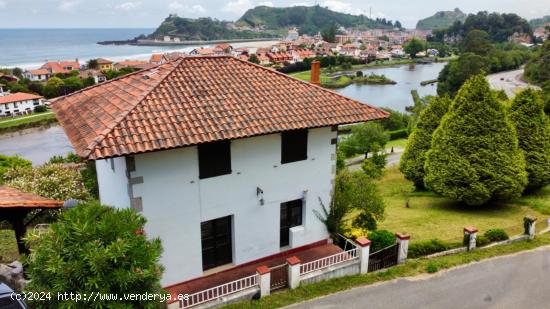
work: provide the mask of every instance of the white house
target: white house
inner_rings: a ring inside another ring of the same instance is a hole
[[[24,77],[32,81],[47,81],[51,76],[51,72],[46,69],[37,69],[35,70],[28,70],[24,72],[23,73],[23,77]]]
[[[180,58],[61,98],[53,103],[52,107],[78,155],[96,162],[101,202],[119,208],[131,207],[147,217],[146,234],[150,237],[161,237],[164,249],[161,261],[165,268],[162,284],[171,285],[253,261],[318,243],[326,243],[328,236],[326,228],[313,212],[321,210],[321,203],[329,207],[336,169],[337,125],[385,118],[388,114],[380,109],[358,102],[317,86],[230,56]]]
[[[0,97],[0,117],[9,116],[19,115],[32,113],[37,105],[44,105],[44,101],[43,97],[38,95],[19,92],[21,93],[17,93],[1,96]]]

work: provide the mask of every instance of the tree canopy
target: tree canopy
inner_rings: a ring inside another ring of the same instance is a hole
[[[409,137],[407,145],[400,162],[400,171],[404,174],[405,178],[413,182],[416,188],[420,189],[424,189],[424,180],[425,172],[424,167],[426,159],[426,153],[431,147],[432,135],[439,125],[441,120],[448,110],[451,103],[450,99],[446,96],[442,97],[436,97],[432,99],[426,109],[422,111],[415,129]]]
[[[535,55],[526,65],[525,70],[524,76],[530,81],[534,83],[539,84],[550,81],[550,40],[546,40],[543,45],[543,46],[539,48]]]
[[[523,152],[526,163],[526,169],[528,176],[528,181],[527,189],[531,190],[540,188],[550,183],[550,123],[544,112],[544,104],[540,95],[537,91],[529,88],[517,95],[513,100],[510,111],[510,117],[516,129],[520,148]]]
[[[413,37],[410,41],[405,44],[404,48],[405,52],[411,56],[411,58],[415,58],[417,53],[426,50],[426,46],[427,46],[425,41],[419,38],[415,37]]]
[[[425,167],[426,175],[424,179],[426,187],[444,196],[461,201],[469,205],[481,205],[493,199],[511,199],[520,196],[527,183],[527,174],[525,170],[525,160],[519,147],[516,131],[506,114],[504,106],[497,100],[488,83],[483,75],[479,74],[469,79],[460,89],[449,110],[434,133],[431,148],[427,153]]]

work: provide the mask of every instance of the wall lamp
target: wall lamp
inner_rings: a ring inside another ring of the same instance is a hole
[[[259,199],[260,205],[264,205],[265,201],[263,197],[263,193],[264,193],[262,189],[259,187],[257,187],[257,196]]]

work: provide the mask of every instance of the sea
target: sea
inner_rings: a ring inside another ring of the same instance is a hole
[[[99,41],[125,40],[132,39],[142,34],[151,34],[156,29],[150,28],[119,28],[113,29],[101,28],[99,29],[0,29],[0,68],[5,67],[11,68],[16,67],[27,69],[39,68],[45,61],[70,60],[78,59],[82,64],[90,59],[102,57],[115,61],[130,59],[137,60],[147,60],[152,53],[170,51],[181,51],[188,52],[198,46],[142,46],[120,45],[98,45]],[[243,45],[247,43],[237,43],[233,46]]]

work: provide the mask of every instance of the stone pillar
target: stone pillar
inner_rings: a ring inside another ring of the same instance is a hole
[[[525,216],[524,219],[524,224],[525,234],[528,235],[529,235],[529,239],[534,239],[536,231],[536,224],[537,218],[535,217],[529,216]]]
[[[398,245],[398,256],[397,260],[398,264],[400,264],[404,263],[407,259],[409,242],[410,238],[410,235],[406,234],[398,233],[395,234],[396,237],[396,241]]]
[[[366,274],[368,271],[370,248],[371,241],[364,237],[360,237],[356,239],[357,248],[358,252],[357,252],[360,262],[360,274]]]
[[[464,227],[465,244],[464,244],[467,248],[468,251],[472,250],[476,248],[476,241],[478,229],[474,227]]]
[[[270,271],[269,267],[265,266],[259,266],[258,268],[257,266],[258,281],[260,288],[260,297],[269,296],[271,287],[270,286],[271,277],[270,275]]]
[[[298,257],[294,256],[287,258],[288,270],[288,281],[289,287],[290,289],[294,289],[298,287],[300,283],[300,273],[301,261]]]

